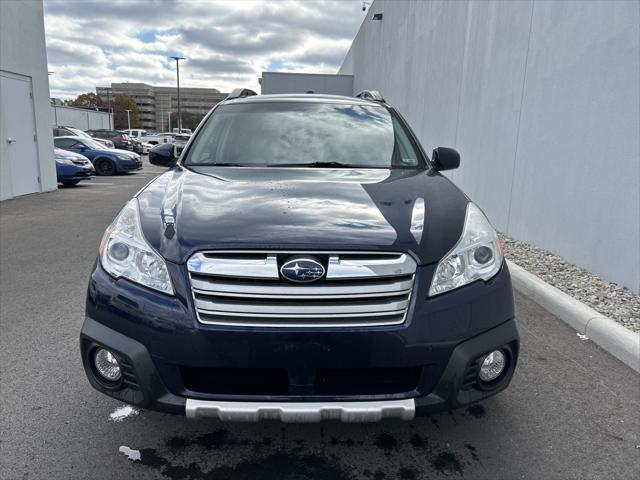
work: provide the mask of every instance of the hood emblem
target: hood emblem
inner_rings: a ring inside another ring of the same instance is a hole
[[[319,262],[311,258],[301,257],[293,258],[287,261],[281,266],[280,271],[281,275],[286,279],[293,282],[302,283],[314,282],[323,277],[325,273],[325,267]]]

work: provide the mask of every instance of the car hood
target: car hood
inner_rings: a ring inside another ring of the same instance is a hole
[[[112,155],[117,155],[126,157],[131,159],[135,159],[137,155],[129,151],[121,149],[117,149],[113,148],[115,149],[103,149],[99,151],[103,153],[108,153]]]
[[[435,172],[397,169],[331,169],[200,167],[190,169],[176,167],[153,181],[138,194],[143,233],[152,246],[168,260],[183,264],[195,250],[210,249],[368,250],[413,252],[422,264],[437,262],[456,243],[462,231],[468,198],[446,178]]]
[[[58,148],[54,148],[54,158],[58,159],[81,160],[88,161],[87,157],[83,155]]]

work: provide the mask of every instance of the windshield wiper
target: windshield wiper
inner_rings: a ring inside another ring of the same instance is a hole
[[[269,167],[291,167],[314,168],[368,168],[364,166],[360,166],[333,161],[316,161],[318,162],[302,163],[288,163],[270,164]]]

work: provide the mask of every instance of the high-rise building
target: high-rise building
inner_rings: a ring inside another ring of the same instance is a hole
[[[157,87],[142,83],[114,83],[109,87],[96,87],[96,93],[104,102],[113,101],[115,97],[121,94],[126,94],[132,97],[138,108],[140,123],[140,127],[152,131],[167,131],[169,127],[169,117],[172,112],[174,116],[178,113],[177,87]],[[180,87],[180,101],[182,114],[189,113],[204,116],[212,107],[225,98],[227,94],[212,88],[200,88]],[[178,127],[174,123],[171,127]]]

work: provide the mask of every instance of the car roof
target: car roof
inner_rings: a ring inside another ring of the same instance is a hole
[[[321,103],[361,105],[374,106],[385,106],[381,103],[356,97],[343,96],[339,95],[315,94],[295,93],[293,94],[278,94],[256,95],[247,96],[224,101],[225,104],[256,103],[279,102]]]

